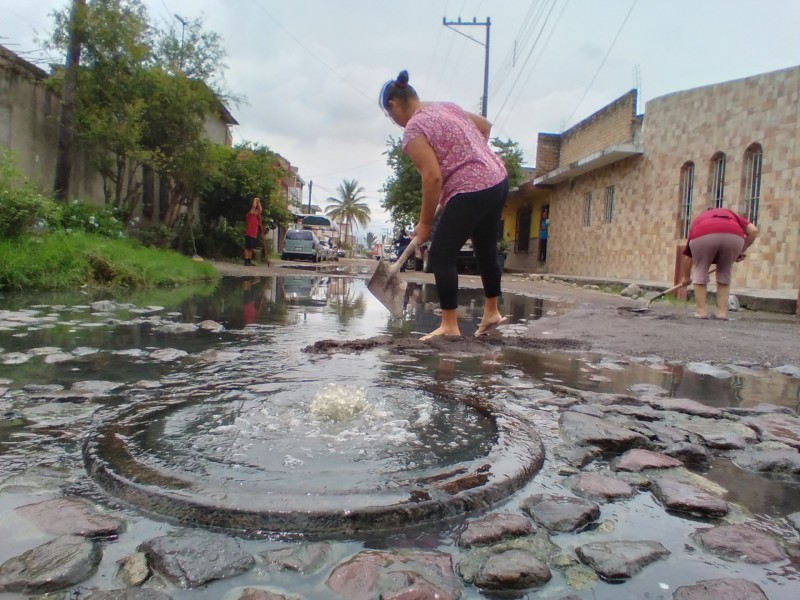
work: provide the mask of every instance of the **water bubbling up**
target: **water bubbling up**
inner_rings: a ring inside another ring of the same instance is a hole
[[[366,410],[369,406],[366,391],[364,387],[335,384],[326,384],[322,389],[316,393],[309,406],[309,411],[316,416],[338,422],[347,421]]]

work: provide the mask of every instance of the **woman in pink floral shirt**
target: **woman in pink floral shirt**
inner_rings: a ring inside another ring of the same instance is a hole
[[[437,206],[441,207],[441,215],[432,240],[430,255],[442,312],[441,326],[421,339],[426,340],[439,335],[460,335],[457,314],[458,275],[456,263],[458,252],[467,239],[471,238],[486,298],[482,320],[475,335],[485,335],[506,320],[497,307],[501,292],[501,272],[497,259],[497,238],[500,220],[508,191],[507,173],[503,162],[491,149],[488,143],[491,125],[484,117],[470,113],[451,103],[422,102],[410,84],[407,71],[402,71],[397,78],[385,83],[379,98],[380,104],[394,122],[404,129],[403,148],[420,173],[422,180],[422,207],[414,234],[422,244],[429,238]]]

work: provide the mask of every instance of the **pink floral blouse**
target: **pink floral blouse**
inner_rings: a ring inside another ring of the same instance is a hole
[[[424,104],[411,118],[406,125],[402,142],[404,153],[409,142],[419,136],[424,136],[436,154],[443,180],[442,192],[439,202],[443,205],[456,194],[484,190],[500,183],[507,175],[504,163],[492,150],[482,134],[463,109],[453,103],[438,102]]]

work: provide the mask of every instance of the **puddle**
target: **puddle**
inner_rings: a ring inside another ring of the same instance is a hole
[[[118,560],[144,540],[171,531],[181,515],[165,514],[152,505],[143,513],[95,484],[86,474],[80,449],[87,436],[98,440],[109,426],[128,436],[126,466],[116,465],[117,472],[130,480],[167,475],[160,488],[198,492],[200,479],[217,499],[235,489],[279,495],[296,494],[305,508],[329,494],[351,501],[360,495],[373,504],[408,493],[409,482],[436,479],[441,472],[476,474],[488,455],[511,473],[523,469],[521,445],[507,445],[495,416],[524,415],[549,452],[558,442],[557,412],[529,408],[553,386],[629,395],[653,394],[689,398],[715,407],[750,407],[765,402],[797,409],[800,404],[800,381],[776,373],[734,365],[671,364],[654,357],[634,361],[621,356],[489,346],[480,355],[424,349],[401,353],[377,349],[357,353],[313,355],[302,350],[318,340],[351,340],[430,331],[439,324],[434,286],[409,284],[403,317],[395,320],[366,289],[366,280],[330,275],[309,264],[315,274],[223,279],[216,288],[204,287],[119,298],[106,307],[81,294],[10,296],[3,298],[0,321],[0,483],[0,533],[8,532],[17,506],[67,492],[81,494],[125,515],[130,527],[108,550],[99,572],[83,585],[110,588]],[[667,516],[648,493],[641,493],[629,502],[603,506],[603,519],[615,521],[619,536],[655,529],[674,555],[622,587],[601,583],[577,594],[584,598],[653,597],[672,597],[658,582],[689,583],[703,578],[729,576],[731,563],[685,554],[685,535],[697,522]],[[800,510],[797,481],[744,473],[726,460],[716,460],[707,475],[731,491],[731,496],[772,527],[785,512]],[[460,520],[334,542],[335,555],[342,559],[364,548],[404,547],[437,549],[453,554],[456,563],[462,551],[454,543]],[[529,321],[558,317],[570,307],[539,298],[505,293],[500,310],[512,317],[502,336],[522,335]],[[560,477],[544,470],[534,477],[530,472],[492,501],[503,510],[516,511],[520,500],[530,494],[558,490]],[[238,598],[233,590],[265,582],[259,570],[197,590],[168,590],[173,598]],[[335,598],[320,575],[302,578],[283,573],[269,580],[283,589],[310,598]],[[740,575],[760,583],[772,600],[791,597],[785,590],[797,573],[766,576],[760,568],[737,564]],[[472,336],[481,317],[482,291],[461,290],[459,316],[463,336]],[[0,563],[39,543],[41,533],[22,525],[0,542]],[[282,544],[280,539],[242,540],[243,547],[255,553]],[[553,598],[570,595],[562,574],[557,571],[547,589]],[[553,541],[570,551],[575,535],[554,535]],[[485,598],[476,588],[466,588],[462,599]],[[207,319],[223,325],[221,331],[199,327]],[[492,399],[490,408],[465,399]]]

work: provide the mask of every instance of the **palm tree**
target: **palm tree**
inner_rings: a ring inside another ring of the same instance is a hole
[[[371,232],[367,232],[366,237],[366,245],[368,252],[371,252],[374,245],[377,241],[378,241],[376,236]]]
[[[356,180],[344,180],[337,188],[339,198],[329,198],[333,203],[325,207],[325,215],[345,226],[345,240],[349,239],[351,225],[355,223],[365,227],[370,220],[370,210],[368,205],[364,202],[365,198],[363,194],[364,188],[360,186]],[[352,258],[352,247],[349,252]]]

